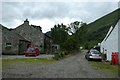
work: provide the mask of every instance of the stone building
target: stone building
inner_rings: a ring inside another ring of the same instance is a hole
[[[30,43],[39,47],[37,48],[41,48],[39,49],[44,50],[44,34],[43,34],[40,26],[33,25],[29,25],[29,23],[28,19],[26,19],[23,24],[22,24],[14,29],[16,33],[17,33],[26,39],[26,40],[32,42]]]
[[[0,30],[2,33],[2,53],[5,54],[23,54],[26,49],[27,49],[30,44],[37,46],[41,51],[51,50],[51,37],[46,34],[42,33],[41,27],[39,26],[33,25],[29,25],[29,23],[28,19],[26,19],[23,24],[20,25],[14,29],[9,29],[1,25],[0,26]]]
[[[0,31],[2,31],[2,54],[23,54],[24,50],[26,49],[28,44],[30,44],[30,42],[26,40],[21,36],[18,34],[14,32],[14,30],[9,29],[0,24]]]
[[[51,51],[52,47],[52,40],[50,36],[45,33],[44,36],[45,36],[44,41],[44,47],[45,51]]]

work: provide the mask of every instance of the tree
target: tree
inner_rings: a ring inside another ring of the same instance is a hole
[[[77,50],[78,49],[78,45],[76,40],[71,36],[64,42],[65,43],[61,46],[66,50],[68,51]]]
[[[51,29],[51,35],[53,42],[53,43],[62,45],[63,41],[64,43],[65,41],[66,40],[68,36],[67,27],[66,26],[62,24],[61,25],[57,24],[59,25],[55,25],[54,28]]]
[[[86,28],[87,24],[82,22],[80,22],[80,26],[82,26],[78,28],[74,34],[72,34],[72,35],[77,42],[79,46],[84,46],[84,42],[85,44],[87,42],[85,37],[86,33]]]
[[[68,25],[69,27],[68,26],[69,32],[70,33],[72,34],[77,33],[75,32],[79,30],[81,26],[85,26],[87,24],[82,22],[76,21],[72,23],[69,24],[71,25]]]
[[[58,44],[60,45],[61,49],[69,51],[78,49],[80,45],[81,46],[84,42],[86,42],[84,39],[85,29],[86,23],[81,23],[83,22],[74,21],[76,22],[69,24],[72,26],[66,27],[63,23],[60,25],[61,24],[55,25],[54,26],[51,30],[51,35],[53,43]],[[71,30],[72,35],[69,35],[68,32],[70,32]]]

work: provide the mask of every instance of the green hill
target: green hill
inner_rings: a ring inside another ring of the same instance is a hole
[[[112,25],[114,27],[120,18],[120,8],[104,16],[89,24],[85,26],[82,26],[78,32],[80,34],[81,38],[81,39],[85,41],[83,44],[81,42],[82,45],[87,46],[90,48],[94,46],[95,45],[97,45],[97,43],[101,42],[104,38],[108,32],[109,29]],[[83,30],[84,28],[84,32]]]
[[[72,35],[69,36],[73,37],[77,42],[78,46],[82,46],[86,48],[91,48],[98,44],[98,43],[102,42],[103,38],[104,39],[110,28],[112,26],[114,27],[120,18],[120,9],[118,9],[106,15],[104,15],[104,16],[89,24],[85,24],[76,31],[77,32]],[[47,34],[50,36],[51,36],[51,31],[46,33]]]

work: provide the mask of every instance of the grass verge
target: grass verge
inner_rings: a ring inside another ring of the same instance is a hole
[[[90,63],[96,70],[100,70],[109,71],[113,73],[118,73],[118,67],[119,66],[115,65],[106,64],[102,62],[90,62]]]
[[[20,62],[33,63],[37,62],[46,63],[53,62],[57,60],[51,59],[47,59],[35,58],[22,58],[20,59],[2,59],[2,63],[16,63]]]
[[[0,73],[2,70],[2,59],[0,59]]]
[[[46,64],[51,63],[57,61],[53,59],[43,59],[39,58],[41,59],[34,58],[30,58],[24,59],[26,58],[22,58],[20,59],[2,59],[2,65],[3,69],[12,69],[17,67],[20,66],[24,68],[26,66],[28,66],[33,65],[31,66],[35,65],[36,66],[38,64]]]
[[[109,76],[107,77],[112,76],[110,77],[114,76],[118,76],[118,74],[119,70],[118,72],[119,68],[118,65],[110,65],[110,63],[108,63],[104,62],[106,63],[102,62],[92,61],[91,60],[90,65],[94,66],[92,67],[95,68],[95,69],[103,72],[104,73],[106,73],[106,76]]]

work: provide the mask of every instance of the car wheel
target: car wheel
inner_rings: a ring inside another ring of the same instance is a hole
[[[89,58],[86,60],[90,61],[92,59]]]
[[[87,59],[87,56],[85,54],[85,59]]]
[[[35,54],[35,58],[37,55],[38,54]]]
[[[102,59],[98,60],[101,62],[102,62]]]

